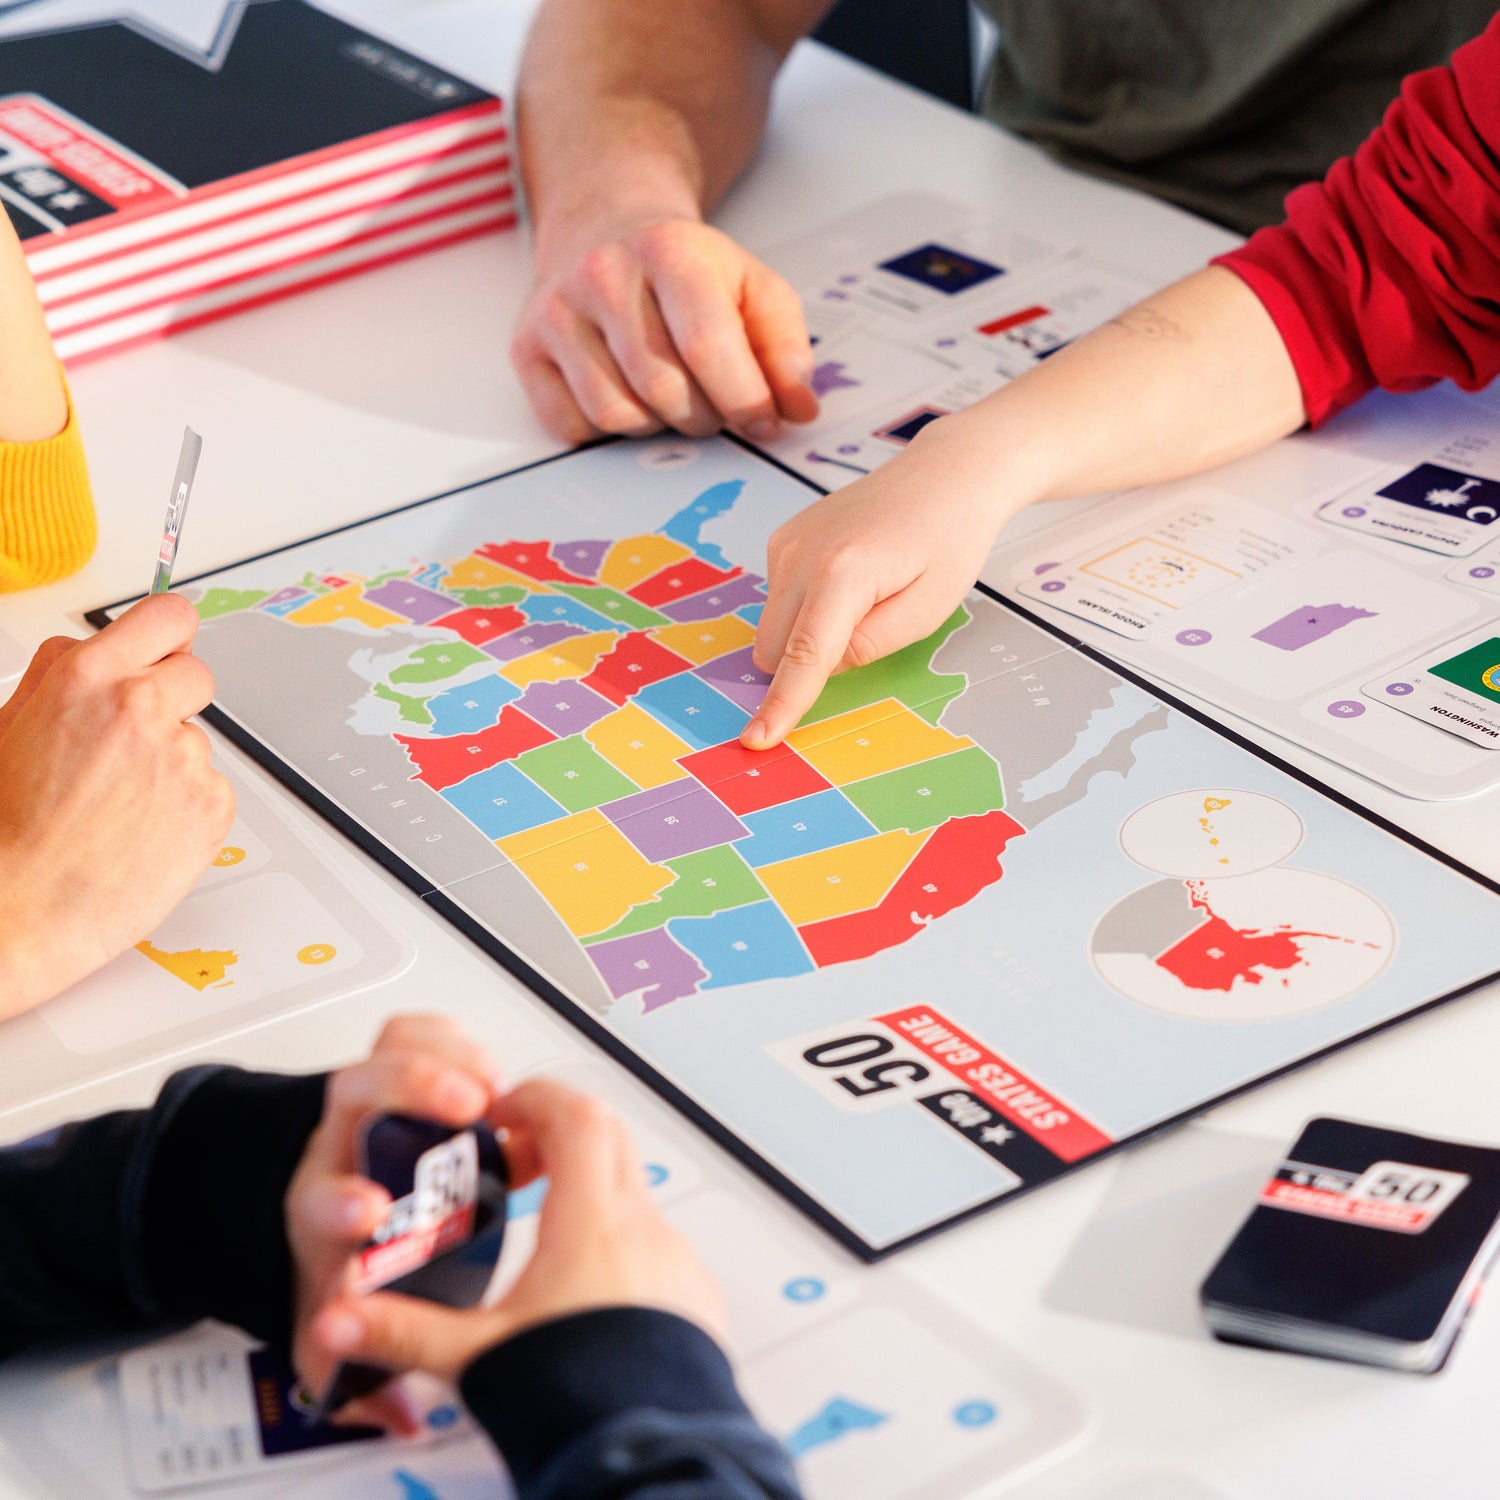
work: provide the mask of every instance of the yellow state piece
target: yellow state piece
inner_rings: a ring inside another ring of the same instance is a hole
[[[136,945],[138,951],[178,979],[199,991],[209,988],[234,983],[226,974],[227,967],[238,962],[238,955],[232,951],[209,951],[196,949],[179,952],[170,952],[157,949],[147,940]]]
[[[598,579],[601,584],[624,591],[664,568],[693,554],[690,548],[665,536],[648,534],[629,538],[616,542],[606,555],[599,570]]]
[[[637,904],[650,901],[676,878],[673,872],[648,861],[598,809],[591,809],[495,842],[502,852],[506,854],[576,936],[590,935],[613,927]]]
[[[313,599],[308,603],[288,613],[284,618],[293,623],[304,625],[327,625],[341,619],[351,619],[376,629],[394,625],[409,625],[408,618],[370,602],[362,596],[362,583],[350,583]]]
[[[757,628],[737,615],[732,613],[713,619],[650,628],[649,634],[664,646],[698,665],[735,651],[754,642]]]
[[[529,592],[542,593],[552,592],[547,586],[486,558],[474,554],[470,555],[451,565],[442,582],[442,587],[449,591],[464,588],[484,588],[502,585],[519,585]]]
[[[612,631],[600,631],[592,634],[568,638],[518,658],[501,669],[500,675],[516,685],[523,688],[534,682],[556,682],[582,677],[591,671],[601,657],[619,641],[619,635]]]
[[[787,737],[787,743],[835,785],[842,785],[970,747],[974,741],[932,725],[895,699],[886,699],[796,730]]]
[[[757,868],[756,874],[789,920],[798,926],[877,906],[928,839],[931,829],[914,834],[899,830]]]
[[[676,758],[691,753],[691,748],[633,701],[596,722],[582,733],[599,754],[643,789],[649,789],[682,779],[685,773]]]

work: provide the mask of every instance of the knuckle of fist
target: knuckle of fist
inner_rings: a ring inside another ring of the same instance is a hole
[[[624,290],[625,279],[617,250],[611,245],[590,250],[578,264],[576,275],[578,285],[584,293],[608,306],[618,303]]]
[[[814,635],[803,629],[793,630],[783,650],[783,660],[795,666],[816,666],[821,658],[821,645]]]
[[[850,665],[854,667],[866,666],[880,659],[883,654],[863,630],[857,629],[851,636],[846,652],[846,657]]]
[[[684,221],[671,221],[648,226],[639,232],[636,248],[642,262],[652,272],[673,271],[690,263],[702,238],[701,227]]]

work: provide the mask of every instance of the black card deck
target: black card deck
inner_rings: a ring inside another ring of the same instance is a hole
[[[1261,1190],[1258,1203],[1202,1286],[1200,1296],[1210,1329],[1222,1339],[1428,1373],[1444,1365],[1495,1249],[1500,1218],[1500,1149],[1451,1142],[1325,1116],[1308,1122],[1287,1158]]]

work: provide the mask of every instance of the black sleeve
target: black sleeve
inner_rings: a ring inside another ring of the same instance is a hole
[[[150,1109],[106,1114],[0,1150],[0,1358],[45,1338],[135,1330],[212,1316],[283,1347],[289,1337],[292,1273],[281,1202],[309,1135],[321,1116],[325,1078],[255,1074],[228,1067],[197,1067],[172,1076]]]
[[[797,1500],[801,1493],[787,1451],[757,1424],[739,1395],[728,1359],[703,1329],[672,1314],[647,1308],[616,1307],[580,1313],[527,1329],[476,1359],[461,1380],[464,1400],[495,1443],[510,1470],[519,1500]]]

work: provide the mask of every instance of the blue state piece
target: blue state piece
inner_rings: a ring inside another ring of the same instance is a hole
[[[429,699],[426,706],[432,717],[434,734],[444,736],[476,732],[497,724],[502,706],[521,696],[521,689],[499,674],[449,688]]]
[[[730,510],[738,499],[744,487],[745,480],[731,480],[716,484],[703,491],[686,507],[673,516],[661,529],[662,534],[690,548],[701,558],[713,566],[727,571],[731,566],[718,546],[701,538],[701,530],[705,524]]]
[[[758,626],[765,606],[761,604],[745,605],[734,612],[752,625]]]
[[[815,966],[795,929],[774,902],[768,900],[703,917],[676,918],[666,923],[668,934],[696,957],[710,975],[700,986],[704,989],[737,985],[762,980],[794,976],[812,971]]]
[[[890,1420],[889,1415],[843,1397],[834,1397],[818,1412],[798,1427],[787,1437],[785,1446],[794,1458],[800,1458],[810,1451],[836,1441],[853,1432],[878,1428]]]
[[[438,1492],[416,1475],[404,1469],[396,1469],[391,1476],[401,1488],[401,1500],[441,1500]]]
[[[568,816],[566,810],[511,762],[501,762],[442,790],[441,796],[489,838],[497,840]]]
[[[749,721],[750,715],[701,679],[687,672],[650,684],[634,695],[634,701],[660,723],[685,740],[695,749],[702,749],[736,739]]]
[[[751,830],[751,838],[736,841],[733,846],[751,867],[759,867],[871,837],[878,832],[841,791],[831,788],[741,816],[741,822]]]
[[[610,618],[565,594],[531,594],[516,606],[527,619],[539,623],[555,624],[560,623],[575,625],[590,633],[606,630],[626,634],[632,627],[624,621]]]

